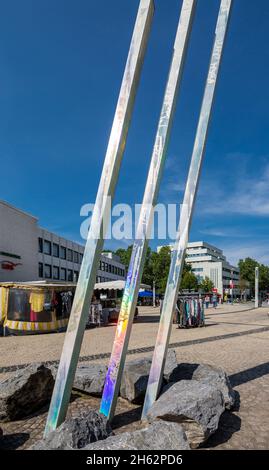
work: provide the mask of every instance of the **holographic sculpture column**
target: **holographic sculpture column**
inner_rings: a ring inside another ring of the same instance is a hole
[[[133,320],[144,264],[146,251],[148,246],[148,238],[151,230],[153,214],[157,199],[170,133],[184,61],[195,8],[196,0],[184,0],[182,7],[179,23],[174,46],[174,51],[167,85],[159,122],[147,181],[134,244],[119,316],[114,343],[105,384],[101,405],[100,412],[106,415],[110,420],[113,418],[117,400]]]
[[[175,308],[184,263],[185,253],[187,246],[193,211],[199,182],[199,178],[203,159],[211,113],[222,54],[231,10],[232,0],[222,0],[219,13],[213,50],[210,65],[195,141],[181,213],[178,231],[177,238],[172,251],[170,268],[156,343],[153,356],[142,416],[143,419],[158,396],[161,385],[171,331],[173,313]]]
[[[84,255],[68,327],[66,334],[62,353],[46,425],[45,436],[61,424],[65,418],[84,333],[96,277],[97,268],[100,258],[103,242],[104,232],[106,225],[107,206],[113,198],[122,158],[124,151],[135,98],[151,26],[154,10],[154,0],[141,0],[129,52],[108,146],[100,182]]]

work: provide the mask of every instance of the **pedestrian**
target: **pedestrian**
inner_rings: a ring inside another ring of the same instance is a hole
[[[208,295],[206,295],[205,300],[206,309],[210,308],[209,307],[210,301],[210,296]]]
[[[217,295],[215,294],[214,293],[212,298],[213,306],[216,310],[217,306],[218,300],[217,298]]]

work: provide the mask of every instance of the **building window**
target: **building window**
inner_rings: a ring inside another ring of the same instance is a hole
[[[51,266],[47,264],[45,264],[44,271],[44,277],[47,279],[51,279],[52,276],[51,275],[52,273]]]
[[[43,278],[43,263],[39,263],[39,277]]]
[[[101,270],[104,271],[105,269],[105,264],[102,260],[101,265]]]
[[[38,239],[39,253],[43,253],[43,239],[39,237]]]
[[[63,281],[66,281],[66,270],[65,268],[61,268],[60,273],[61,273],[60,277],[61,275],[60,279]]]
[[[53,244],[53,256],[59,258],[59,245],[54,243]]]
[[[59,267],[55,266],[53,268],[53,279],[58,280],[59,280]]]
[[[51,242],[47,240],[44,240],[44,253],[48,255],[51,255]]]
[[[59,245],[56,244],[58,243],[53,243],[52,247],[52,251],[53,255],[55,258],[59,258]]]
[[[66,260],[66,248],[62,246],[60,248],[60,258],[64,260]]]
[[[67,252],[67,260],[71,262],[73,261],[73,251],[70,249],[68,249]]]
[[[116,273],[115,272],[115,268],[113,264],[112,266],[112,274]]]
[[[73,271],[72,270],[68,270],[67,279],[69,282],[73,282]]]
[[[79,253],[75,251],[74,252],[74,263],[78,263],[79,261]]]
[[[111,265],[109,263],[108,268],[108,272],[111,273]]]
[[[108,265],[109,264],[105,263],[105,271],[108,272]]]
[[[77,282],[78,281],[79,273],[78,271],[74,271],[74,282]]]
[[[79,255],[80,261],[80,265],[82,262],[83,258],[83,254],[80,253]]]

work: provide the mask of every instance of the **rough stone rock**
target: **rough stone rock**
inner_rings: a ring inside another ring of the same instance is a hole
[[[219,368],[206,364],[194,364],[182,363],[173,369],[171,373],[167,382],[172,383],[177,382],[181,380],[195,380],[207,383],[212,385],[221,391],[224,397],[226,409],[230,409],[234,406],[235,400],[235,393],[232,388],[228,377],[226,373],[223,369]],[[163,388],[163,392],[168,390],[169,386]]]
[[[165,364],[164,372],[163,377],[164,375],[164,381],[168,383],[168,382],[172,382],[175,380],[171,380],[173,377],[174,372],[178,366],[176,353],[175,350],[171,349],[168,350],[166,361]]]
[[[32,364],[20,370],[10,377],[1,382],[0,383],[0,421],[9,421],[18,419],[29,415],[38,410],[50,400],[54,384],[54,379],[50,369],[42,364]]]
[[[103,392],[104,384],[107,371],[107,367],[104,365],[91,363],[93,364],[84,364],[78,365],[73,385],[73,388],[90,394],[91,395],[97,397],[101,397]],[[49,367],[55,380],[56,378],[58,367],[53,365]]]
[[[133,432],[128,432],[109,437],[108,439],[91,444],[85,447],[84,450],[162,450],[190,450],[186,435],[181,425],[177,423],[157,422],[157,421],[147,427]]]
[[[199,365],[200,364],[179,363],[181,364],[177,364],[171,372],[169,376],[169,380],[167,380],[167,382],[172,383],[179,382],[177,381],[184,380],[191,380],[194,372]]]
[[[226,373],[223,369],[219,368],[206,364],[201,364],[193,371],[192,379],[202,382],[210,384],[215,387],[222,392],[224,399],[226,409],[232,409],[235,403],[235,393],[231,386],[230,381]]]
[[[91,412],[86,412],[79,417],[67,419],[63,424],[49,434],[46,439],[39,441],[30,448],[30,450],[64,450],[81,449],[90,443],[105,439],[111,435],[112,431],[110,426],[106,418],[103,414],[92,410]]]
[[[143,402],[147,386],[150,369],[152,360],[148,358],[135,359],[137,360],[129,361],[126,365],[123,374],[120,392],[121,397],[126,399],[132,403],[138,404],[142,404]],[[174,370],[177,366],[177,361],[176,354],[175,350],[168,350],[167,357],[165,365],[164,374],[164,378],[165,382],[169,382]]]
[[[107,367],[103,365],[95,364],[91,364],[87,365],[79,365],[77,369],[75,378],[73,386],[76,389],[81,390],[90,394],[97,397],[101,397],[103,391],[105,379],[107,371]]]
[[[180,423],[185,431],[191,448],[196,448],[202,443],[206,441],[210,435],[214,433],[218,428],[219,419],[225,409],[223,396],[221,392],[213,386],[203,382],[199,382],[195,380],[183,380],[174,384],[164,393],[160,397],[152,406],[147,415],[147,420],[151,423],[158,419]]]
[[[121,383],[120,392],[121,397],[127,399],[129,402],[139,404],[143,403],[144,398],[147,386],[148,380],[151,364],[151,359],[147,358],[143,358],[128,362],[125,367],[123,374]]]

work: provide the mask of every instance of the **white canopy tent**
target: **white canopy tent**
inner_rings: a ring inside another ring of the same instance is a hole
[[[100,283],[96,283],[94,289],[97,290],[124,290],[125,286],[125,281],[123,280],[117,280],[113,281],[104,282]],[[142,291],[147,289],[151,289],[151,286],[145,284],[141,284],[140,287],[140,291]]]

